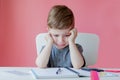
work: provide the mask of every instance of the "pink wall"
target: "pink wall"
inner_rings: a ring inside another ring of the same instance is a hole
[[[3,9],[2,5],[3,7],[2,3],[1,5],[2,1],[0,1],[0,59],[2,58],[3,48],[3,37],[4,33],[3,35],[4,31],[3,33],[4,29],[3,31],[4,28],[3,25],[4,21],[3,14]],[[1,64],[1,60],[0,61]]]
[[[51,7],[56,4],[64,4],[70,7],[73,11],[75,15],[76,22],[76,26],[79,32],[83,32],[94,33],[100,36],[100,40],[99,55],[98,59],[97,64],[92,67],[113,67],[118,68],[120,67],[120,63],[118,62],[120,55],[120,49],[119,51],[120,43],[120,36],[118,36],[120,33],[120,0],[0,0],[0,6],[3,5],[0,8],[0,17],[2,17],[0,21],[1,21],[0,26],[0,66],[35,66],[36,49],[35,42],[35,37],[38,33],[42,32],[46,32],[46,21],[48,12]]]

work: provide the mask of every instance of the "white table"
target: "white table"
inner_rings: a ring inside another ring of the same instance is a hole
[[[31,68],[36,68],[34,67],[0,67],[0,80],[35,80],[31,74],[30,71]],[[64,78],[58,79],[41,79],[44,80],[91,80],[91,78],[89,77],[82,77],[80,78],[73,78],[75,79],[71,78],[67,78],[63,79]],[[120,73],[116,73],[119,74],[119,76],[117,77],[100,77],[100,80],[119,80],[120,79]]]

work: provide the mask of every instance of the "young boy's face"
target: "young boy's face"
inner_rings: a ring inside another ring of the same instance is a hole
[[[53,39],[55,46],[59,49],[61,49],[67,46],[68,44],[68,39],[70,35],[70,29],[65,29],[61,30],[57,29],[49,29],[49,31],[51,35],[51,36]]]

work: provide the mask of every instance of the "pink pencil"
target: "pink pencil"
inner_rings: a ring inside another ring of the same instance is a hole
[[[99,77],[97,71],[91,71],[91,80],[99,80]]]

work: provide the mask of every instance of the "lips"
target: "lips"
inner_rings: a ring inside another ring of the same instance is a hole
[[[65,46],[65,44],[57,44],[57,45],[63,47],[61,46]]]
[[[60,49],[65,47],[65,44],[57,44],[57,47]]]

